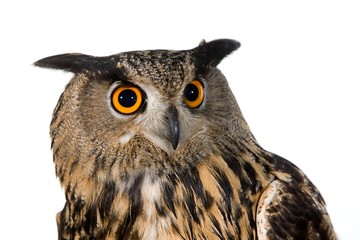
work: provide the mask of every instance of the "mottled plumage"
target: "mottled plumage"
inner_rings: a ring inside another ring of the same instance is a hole
[[[57,216],[59,239],[251,239],[336,239],[324,202],[319,192],[302,171],[288,161],[261,148],[255,139],[241,113],[224,77],[217,67],[221,60],[241,45],[237,41],[223,39],[210,42],[202,42],[197,48],[181,51],[160,50],[127,52],[105,57],[96,57],[80,54],[63,54],[39,60],[37,66],[69,71],[76,74],[62,94],[54,111],[51,127],[52,146],[56,173],[65,191],[66,201],[64,208]]]

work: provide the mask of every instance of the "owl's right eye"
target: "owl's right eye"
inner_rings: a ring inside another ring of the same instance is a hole
[[[114,109],[118,112],[122,114],[130,114],[134,113],[139,110],[142,105],[143,101],[143,96],[141,91],[138,87],[130,85],[126,86],[119,86],[113,90],[111,97],[111,103]]]

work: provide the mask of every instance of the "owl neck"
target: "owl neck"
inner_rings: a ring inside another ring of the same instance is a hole
[[[255,209],[257,200],[261,191],[272,179],[265,177],[263,173],[269,170],[260,164],[265,153],[251,137],[246,142],[237,140],[238,136],[229,134],[227,138],[219,136],[215,145],[206,147],[207,151],[197,152],[196,160],[187,165],[181,162],[180,156],[175,156],[172,162],[166,154],[158,152],[156,158],[169,162],[162,166],[166,171],[159,171],[160,165],[158,168],[146,167],[139,169],[128,170],[126,174],[122,170],[121,165],[106,174],[102,169],[98,169],[95,176],[81,177],[79,173],[76,183],[69,184],[66,188],[66,204],[64,210],[58,215],[59,233],[66,235],[76,232],[93,236],[97,239],[104,239],[108,235],[112,235],[119,239],[137,238],[145,240],[147,235],[152,239],[160,238],[165,239],[197,239],[204,235],[218,238],[212,230],[215,222],[220,223],[219,232],[231,232],[235,238],[253,238],[253,233],[241,229],[255,229]],[[151,161],[150,155],[154,158],[154,152],[144,155],[149,157],[143,161]],[[106,154],[118,151],[107,149]],[[114,165],[122,163],[117,161]],[[184,158],[190,157],[185,154]]]

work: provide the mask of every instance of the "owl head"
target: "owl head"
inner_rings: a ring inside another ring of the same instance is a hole
[[[75,74],[61,96],[55,109],[51,126],[51,134],[57,172],[61,168],[68,169],[73,166],[61,167],[66,159],[73,158],[73,162],[82,161],[77,159],[88,159],[92,156],[102,155],[106,152],[118,160],[120,154],[131,167],[155,164],[156,160],[149,161],[145,156],[151,151],[151,156],[179,157],[186,159],[185,152],[193,162],[195,157],[214,145],[226,134],[230,135],[241,132],[240,136],[249,135],[249,131],[226,81],[217,66],[225,57],[241,46],[237,41],[225,39],[208,42],[202,41],[199,46],[192,49],[179,51],[167,50],[134,51],[121,53],[105,57],[97,57],[81,54],[61,54],[36,61],[35,66],[69,71]],[[104,164],[112,164],[108,156],[106,160],[98,161]],[[130,161],[125,159],[140,159]],[[157,164],[164,164],[162,160]]]

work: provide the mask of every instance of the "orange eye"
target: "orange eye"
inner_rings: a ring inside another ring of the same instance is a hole
[[[119,87],[115,88],[111,96],[111,101],[113,108],[117,111],[122,114],[131,114],[136,112],[141,106],[143,101],[143,97],[141,91],[138,87],[132,86],[117,86]]]
[[[202,83],[198,80],[193,80],[191,83],[186,86],[184,92],[185,104],[190,108],[195,108],[199,107],[202,103],[204,99],[204,87]]]

